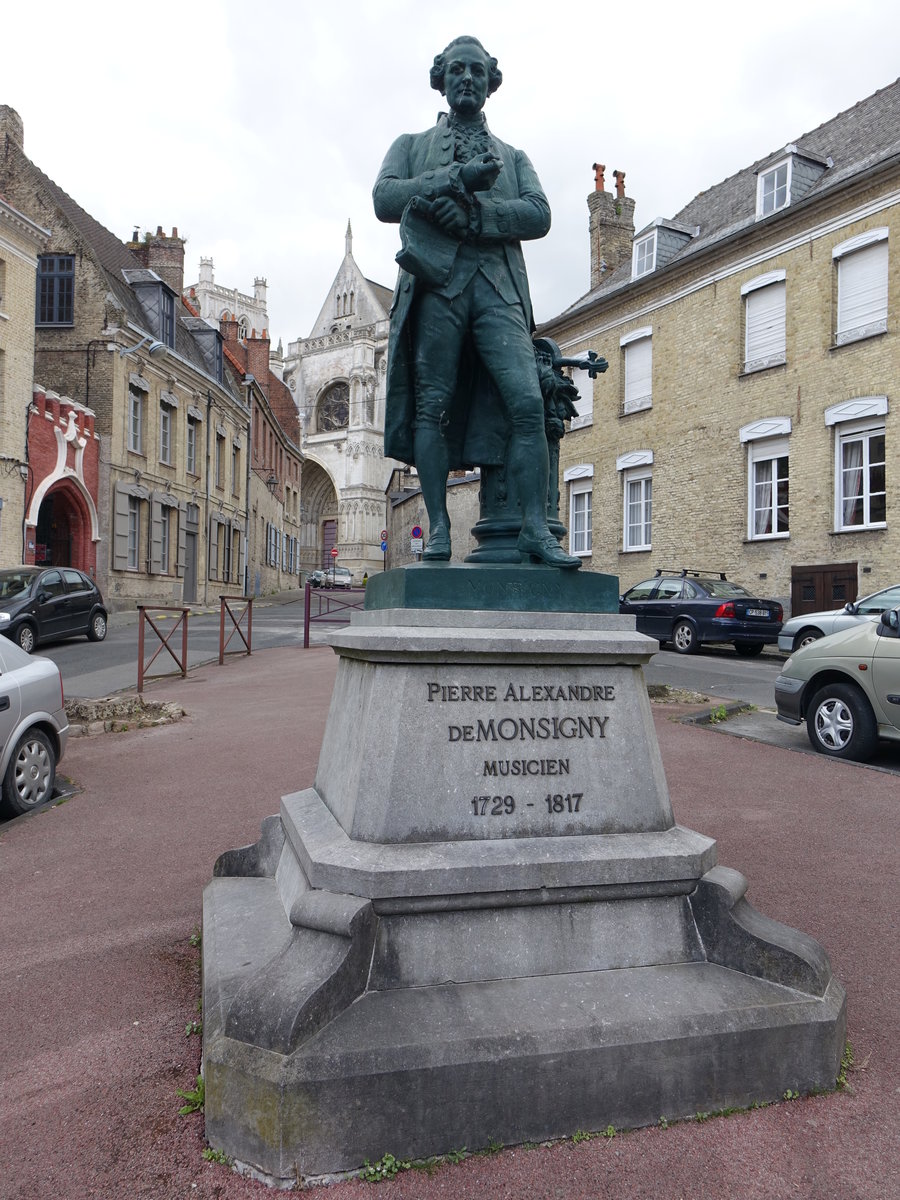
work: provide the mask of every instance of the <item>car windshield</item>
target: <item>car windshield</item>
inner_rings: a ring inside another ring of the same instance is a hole
[[[719,599],[725,599],[737,597],[752,597],[752,594],[740,585],[726,580],[700,578],[696,581],[713,597]]]
[[[25,592],[30,586],[34,578],[34,571],[4,570],[0,572],[0,599],[7,599],[15,597]]]
[[[896,585],[881,592],[876,593],[860,601],[857,607],[857,613],[862,614],[880,613],[886,609],[900,604],[900,585]]]

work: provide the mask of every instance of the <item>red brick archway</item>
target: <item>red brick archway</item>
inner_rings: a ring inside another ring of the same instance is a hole
[[[88,506],[79,488],[67,480],[63,480],[48,491],[41,502],[35,531],[33,561],[50,565],[77,567],[94,576],[96,567],[96,548],[91,536],[91,519]]]

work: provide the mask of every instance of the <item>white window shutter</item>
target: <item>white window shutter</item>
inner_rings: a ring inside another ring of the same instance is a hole
[[[745,365],[781,362],[785,359],[785,319],[786,287],[784,282],[777,282],[750,292],[746,296],[746,338]]]
[[[882,241],[845,256],[839,262],[837,335],[846,334],[887,320],[888,265],[888,242]]]
[[[625,346],[625,384],[624,408],[627,413],[635,408],[649,406],[652,394],[652,338],[648,337]]]
[[[129,516],[129,494],[117,485],[115,489],[114,512],[113,545],[113,567],[117,570],[125,570],[128,566]]]

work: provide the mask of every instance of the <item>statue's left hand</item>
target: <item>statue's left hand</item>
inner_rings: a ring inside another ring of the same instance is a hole
[[[468,227],[468,216],[464,209],[455,201],[449,197],[443,196],[434,200],[431,206],[431,219],[452,236],[462,239],[466,234]]]

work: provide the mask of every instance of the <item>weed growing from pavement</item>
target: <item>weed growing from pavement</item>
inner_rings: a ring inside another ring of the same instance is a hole
[[[386,1153],[374,1164],[366,1160],[364,1167],[358,1177],[367,1182],[377,1182],[395,1177],[400,1171],[410,1170],[413,1164],[408,1160],[400,1160],[390,1153]]]
[[[188,1115],[203,1110],[205,1099],[205,1085],[202,1075],[198,1074],[195,1088],[189,1091],[176,1090],[176,1095],[187,1102],[179,1110],[179,1115]]]
[[[783,1094],[783,1099],[786,1101],[790,1101],[795,1100],[799,1098],[799,1093],[795,1090],[788,1088]]]
[[[211,1147],[207,1147],[202,1152],[202,1158],[207,1161],[229,1166],[233,1165],[234,1160],[223,1151],[219,1149],[215,1149]]]
[[[188,1036],[196,1035],[198,1036],[202,1035],[203,1024],[202,1019],[194,1019],[186,1024],[185,1029],[185,1035]]]
[[[201,947],[202,943],[202,932],[199,927],[195,927],[188,940],[190,945],[195,948]]]
[[[575,1144],[577,1144],[591,1140],[594,1135],[588,1132],[582,1130],[578,1130],[571,1136],[571,1141]]]
[[[847,1039],[844,1049],[841,1061],[840,1068],[836,1081],[836,1086],[838,1091],[851,1091],[852,1089],[848,1078],[849,1072],[853,1069],[855,1061],[851,1043]]]
[[[727,719],[728,713],[725,705],[719,705],[710,710],[708,721],[711,724],[721,723]]]
[[[602,1132],[602,1136],[610,1140],[616,1136],[616,1131],[615,1127],[611,1123]]]

